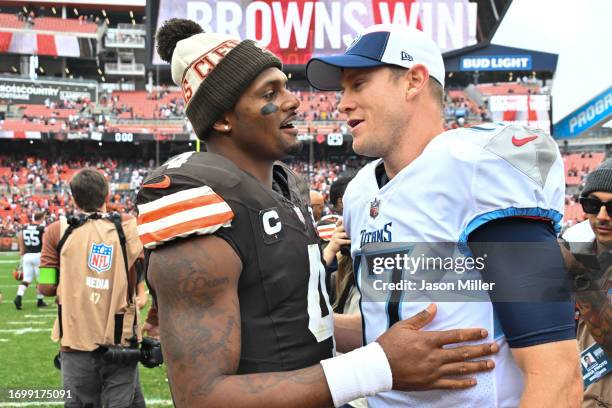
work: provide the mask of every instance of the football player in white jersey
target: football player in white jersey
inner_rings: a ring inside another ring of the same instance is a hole
[[[494,372],[477,374],[478,385],[471,390],[379,393],[368,400],[371,407],[407,406],[412,407],[576,407],[580,405],[582,390],[570,292],[563,284],[566,274],[556,238],[564,206],[564,183],[563,164],[555,142],[546,133],[515,126],[488,125],[445,132],[443,126],[443,95],[445,68],[439,48],[427,35],[413,28],[399,25],[375,25],[364,30],[343,55],[312,58],[307,67],[307,77],[311,85],[322,90],[343,92],[338,109],[348,116],[347,123],[353,133],[353,148],[356,153],[380,159],[365,166],[350,183],[344,197],[343,219],[352,244],[351,253],[355,260],[357,280],[363,295],[371,270],[363,255],[375,243],[381,249],[386,241],[396,246],[408,243],[449,243],[459,251],[477,256],[490,255],[486,264],[475,276],[487,282],[504,281],[504,290],[512,299],[521,300],[522,291],[531,290],[543,279],[547,290],[558,295],[552,302],[541,296],[528,301],[500,302],[493,292],[484,291],[483,302],[438,302],[438,314],[427,330],[484,326],[501,347]],[[399,297],[361,302],[363,325],[355,321],[355,331],[360,332],[365,343],[371,342],[386,329],[422,305],[418,302],[402,301],[406,295],[404,291]],[[551,249],[543,256],[517,256],[506,243],[511,241],[535,243]]]

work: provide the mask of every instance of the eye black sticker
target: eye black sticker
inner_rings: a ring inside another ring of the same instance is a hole
[[[261,114],[265,116],[277,112],[279,109],[280,108],[276,105],[270,102],[271,103],[268,103],[261,108]]]

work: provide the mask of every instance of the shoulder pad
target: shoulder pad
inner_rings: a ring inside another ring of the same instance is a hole
[[[495,136],[493,136],[483,148],[504,160],[527,176],[541,187],[544,187],[550,170],[559,156],[558,147],[552,137],[542,130],[538,129],[531,129],[521,126],[512,125],[503,127]]]
[[[143,187],[150,186],[147,188],[169,189],[175,182],[175,178],[187,179],[191,179],[193,183],[201,185],[207,185],[214,189],[230,188],[239,183],[241,170],[229,160],[219,155],[205,152],[186,152],[171,158],[159,167],[150,173],[143,183]],[[167,183],[165,176],[170,176],[170,185],[166,185]]]
[[[232,162],[214,154],[188,152],[174,157],[148,176],[137,196],[138,220],[138,233],[145,248],[152,249],[164,242],[194,234],[202,235],[211,234],[223,227],[229,227],[234,214],[227,202],[214,190],[234,187],[240,180]]]

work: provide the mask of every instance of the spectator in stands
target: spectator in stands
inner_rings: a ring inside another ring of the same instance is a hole
[[[317,222],[321,219],[325,208],[324,196],[320,192],[315,190],[310,190],[310,198],[314,221]]]
[[[329,193],[329,200],[333,210],[337,214],[342,215],[343,209],[343,196],[347,186],[350,181],[353,177],[340,177],[331,185]]]
[[[6,188],[0,191],[0,211],[9,211],[14,217],[3,217],[0,223],[0,235],[7,236],[12,236],[21,229],[21,225],[31,221],[35,212],[42,211],[47,212],[46,224],[50,223],[52,217],[56,217],[60,209],[64,209],[66,215],[73,214],[74,208],[67,195],[68,189],[64,175],[88,164],[86,160],[73,160],[64,162],[57,158],[55,162],[29,157],[25,158],[11,157],[10,159],[0,156],[0,167],[10,167],[10,172],[2,176]],[[124,163],[101,158],[88,162],[96,167],[112,171],[116,170],[120,173],[119,185],[134,186],[139,184],[143,176],[147,171],[147,167],[134,163],[137,170],[135,173],[125,171],[126,167]],[[133,196],[136,191],[128,191],[124,189],[118,193],[121,198],[112,204],[118,209],[128,212],[134,212]],[[35,196],[31,195],[36,192]]]

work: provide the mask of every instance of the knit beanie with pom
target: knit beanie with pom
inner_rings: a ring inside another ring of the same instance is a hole
[[[232,109],[252,81],[264,70],[271,67],[282,69],[282,62],[270,52],[250,39],[242,41],[228,35],[213,33],[205,33],[198,24],[190,20],[174,18],[166,21],[156,34],[158,53],[163,60],[170,63],[173,81],[181,88],[186,107],[186,114],[199,138],[204,139],[209,133],[215,121],[225,112]]]

